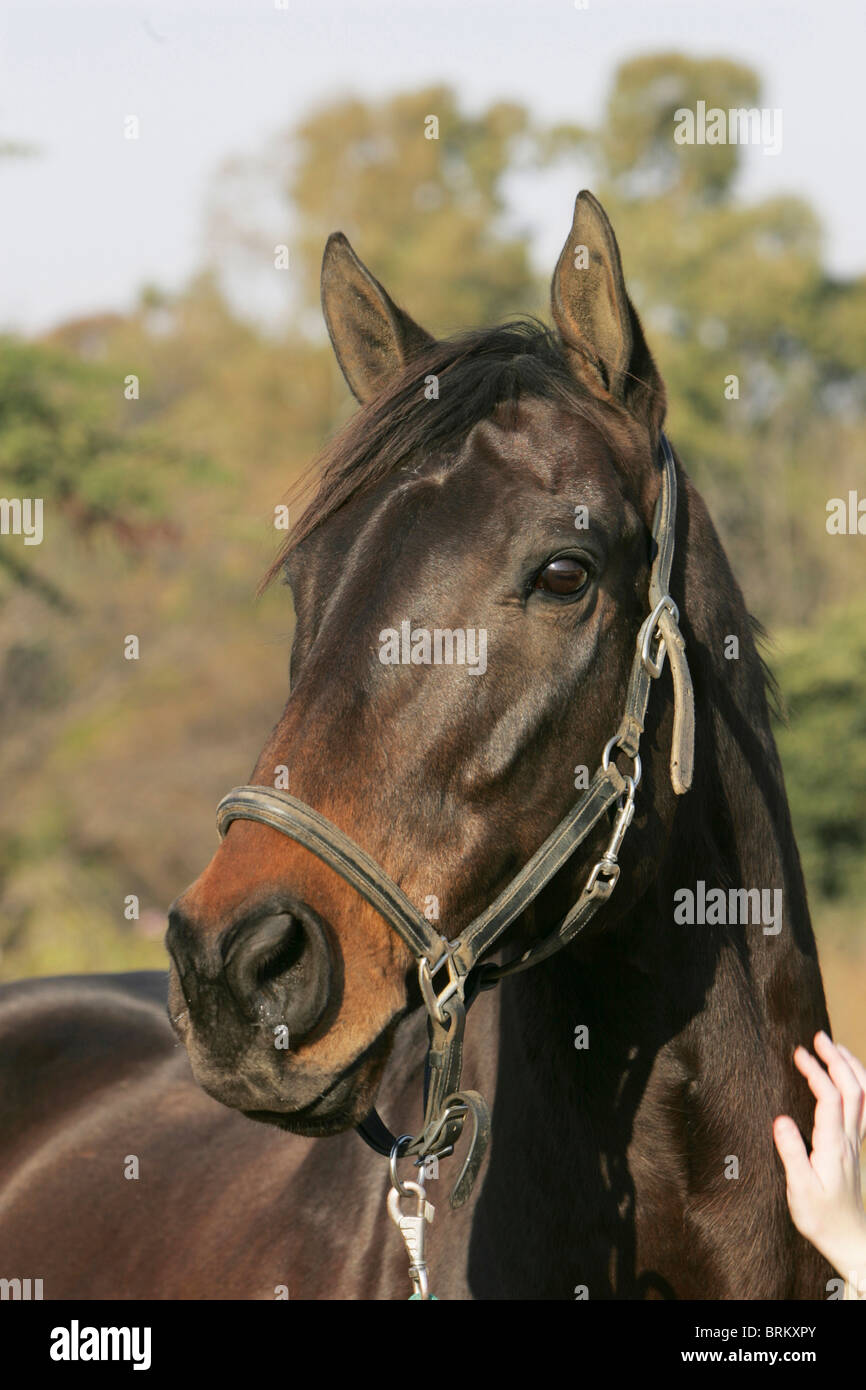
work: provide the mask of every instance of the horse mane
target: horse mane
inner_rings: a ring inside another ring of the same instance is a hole
[[[770,663],[770,652],[773,646],[773,640],[763,623],[749,611],[748,616],[752,631],[770,713],[780,724],[788,725],[788,709],[780,685]]]
[[[317,491],[287,537],[260,584],[261,593],[281,571],[289,555],[312,532],[350,500],[396,472],[423,451],[435,449],[446,464],[475,424],[504,409],[505,421],[523,396],[560,402],[607,433],[599,409],[573,376],[558,336],[538,319],[523,317],[488,329],[472,330],[433,343],[414,356],[409,364],[395,375],[388,388],[355,414],[300,479],[295,492],[307,490],[312,476],[320,478]],[[433,401],[424,394],[428,377],[436,376],[441,394]]]

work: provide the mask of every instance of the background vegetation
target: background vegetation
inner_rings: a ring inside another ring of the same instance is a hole
[[[253,156],[232,159],[215,179],[208,205],[210,260],[179,296],[146,287],[134,312],[65,323],[41,341],[0,340],[0,495],[45,497],[45,544],[0,543],[0,976],[164,965],[164,915],[170,900],[198,873],[216,845],[210,810],[228,786],[244,780],[284,698],[291,616],[284,593],[253,603],[254,586],[274,551],[273,508],[352,407],[319,323],[318,268],[326,235],[341,227],[397,299],[430,330],[445,332],[530,311],[546,317],[550,267],[535,271],[528,234],[506,216],[509,180],[592,159],[593,184],[616,226],[630,285],[669,388],[671,433],[713,512],[752,610],[772,632],[771,657],[789,717],[778,731],[837,1032],[866,1055],[861,1001],[866,972],[860,904],[866,884],[866,609],[862,536],[827,536],[826,500],[862,489],[866,438],[866,280],[835,282],[822,267],[820,210],[793,196],[745,205],[738,195],[738,146],[676,146],[670,136],[677,106],[762,104],[758,75],[731,62],[662,55],[629,62],[618,70],[599,128],[541,127],[526,108],[505,100],[473,117],[449,88],[404,94],[373,105],[353,98],[318,111]],[[263,277],[285,305],[281,330],[265,333],[232,307],[225,286]],[[274,247],[254,210],[276,197],[292,227],[290,270],[274,269]],[[140,661],[122,659],[128,632],[141,638]],[[140,378],[140,399],[125,400],[123,382],[131,372]],[[439,141],[422,138],[428,114],[439,116]],[[123,917],[129,894],[141,899],[138,921]],[[729,374],[740,377],[740,400],[724,397]]]

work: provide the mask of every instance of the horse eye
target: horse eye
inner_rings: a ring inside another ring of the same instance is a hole
[[[589,578],[588,570],[576,558],[565,556],[550,562],[536,577],[533,587],[552,594],[568,596],[578,593],[585,585]]]

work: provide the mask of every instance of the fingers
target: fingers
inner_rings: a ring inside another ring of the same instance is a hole
[[[832,1110],[838,1109],[840,1116],[842,1112],[842,1099],[840,1094],[827,1072],[805,1047],[799,1045],[794,1051],[794,1064],[806,1079],[813,1094],[818,1102],[822,1102]]]
[[[861,1141],[866,1140],[866,1068],[860,1060],[843,1045],[837,1044],[839,1052],[844,1056],[855,1075],[861,1088],[862,1093],[859,1122],[859,1137]]]
[[[846,1133],[855,1145],[859,1141],[864,1099],[863,1089],[855,1072],[842,1052],[823,1031],[816,1033],[814,1040],[815,1051],[827,1066],[831,1080],[835,1085],[842,1099],[843,1121]]]
[[[816,1059],[803,1046],[798,1046],[794,1053],[794,1064],[806,1079],[816,1100],[812,1138],[813,1155],[833,1153],[838,1146],[840,1136],[844,1133],[842,1097],[828,1074]]]
[[[789,1116],[780,1116],[775,1119],[773,1126],[773,1135],[776,1148],[785,1168],[789,1189],[804,1194],[819,1184],[811,1165],[805,1145],[796,1123]]]

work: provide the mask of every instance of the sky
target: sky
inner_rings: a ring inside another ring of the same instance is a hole
[[[22,142],[36,149],[30,158],[4,159],[0,168],[0,329],[39,333],[72,316],[130,308],[142,283],[180,288],[206,257],[203,210],[210,180],[227,156],[255,154],[272,134],[293,124],[312,107],[353,92],[372,99],[439,81],[451,82],[471,110],[503,97],[523,101],[539,119],[598,124],[615,67],[626,58],[674,49],[695,56],[724,56],[753,65],[764,78],[762,105],[783,111],[783,148],[777,156],[746,150],[742,195],[753,200],[781,191],[804,196],[818,208],[824,226],[826,264],[839,277],[866,272],[863,137],[860,127],[866,31],[863,0],[726,0],[640,0],[500,0],[174,0],[43,3],[39,0],[4,0],[0,21],[0,142]],[[568,228],[577,187],[571,172],[513,188],[514,216],[531,229],[535,260],[553,265]],[[140,118],[140,139],[124,140],[122,123],[130,113]]]

